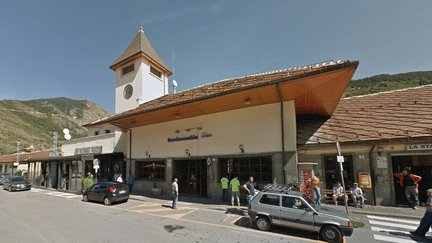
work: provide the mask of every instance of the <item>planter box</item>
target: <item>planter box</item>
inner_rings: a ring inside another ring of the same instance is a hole
[[[162,191],[162,188],[152,188],[152,192],[154,196],[158,196],[161,195]]]

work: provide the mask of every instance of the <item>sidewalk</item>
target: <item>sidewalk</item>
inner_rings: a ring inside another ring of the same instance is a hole
[[[364,208],[356,208],[352,206],[347,207],[349,214],[357,214],[374,215],[388,217],[396,217],[408,219],[421,219],[425,212],[425,207],[420,206],[418,210],[414,210],[407,206],[381,206],[365,205]],[[212,199],[197,197],[180,195],[179,198],[178,205],[193,205],[198,208],[204,208],[214,210],[226,211],[233,208],[243,210],[244,214],[247,214],[247,209],[244,203],[241,204],[244,206],[238,207],[231,207],[230,202],[224,203],[219,199]],[[134,200],[171,205],[172,201],[172,197],[168,196],[154,196],[150,194],[145,195],[131,194],[130,199]],[[345,211],[346,210],[345,206],[341,205],[336,206],[332,204],[323,204],[323,206]]]

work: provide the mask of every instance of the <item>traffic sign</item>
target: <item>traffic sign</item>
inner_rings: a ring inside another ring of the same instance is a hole
[[[342,163],[344,162],[344,156],[337,156],[337,162]]]
[[[96,168],[96,170],[100,168],[100,163],[99,158],[98,160],[97,158],[93,160],[93,166],[95,170]]]

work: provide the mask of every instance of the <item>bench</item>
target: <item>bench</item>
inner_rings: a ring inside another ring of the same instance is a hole
[[[324,197],[326,201],[326,203],[333,203],[333,197],[332,199],[333,191],[332,189],[323,189],[322,192],[322,197]],[[350,190],[346,190],[344,194],[348,196],[348,206],[351,201],[352,205],[353,203],[352,199],[350,195]],[[343,202],[343,198],[337,199],[337,201],[339,201]]]

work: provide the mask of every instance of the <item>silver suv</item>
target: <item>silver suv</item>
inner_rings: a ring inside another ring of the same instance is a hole
[[[315,232],[319,234],[320,239],[330,242],[340,242],[343,236],[351,236],[354,230],[348,216],[344,211],[318,206],[317,207],[311,199],[301,192],[291,190],[294,186],[286,186],[269,184],[253,199],[248,209],[248,213],[251,219],[256,219],[256,227],[261,230],[269,230],[272,225],[282,226]]]

